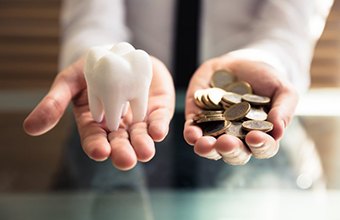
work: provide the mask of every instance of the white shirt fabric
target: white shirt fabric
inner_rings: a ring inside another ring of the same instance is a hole
[[[309,87],[309,69],[315,44],[323,30],[326,18],[334,0],[202,0],[200,44],[200,62],[228,53],[234,56],[265,62],[275,67],[280,75],[295,84],[298,90],[303,91]],[[62,45],[60,61],[60,68],[63,68],[76,60],[92,46],[108,44],[123,41],[131,42],[136,48],[142,49],[163,61],[171,71],[173,46],[175,6],[175,0],[64,0],[63,8],[61,16],[62,30]]]

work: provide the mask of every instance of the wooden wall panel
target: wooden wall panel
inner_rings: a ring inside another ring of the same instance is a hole
[[[39,97],[42,90],[46,92],[57,72],[57,67],[59,48],[59,20],[60,0],[0,0],[0,101],[0,134],[0,192],[37,191],[49,190],[53,182],[54,176],[58,170],[63,147],[69,134],[73,116],[68,112],[53,130],[40,137],[31,137],[25,134],[22,128],[23,120],[39,99],[23,96],[27,93],[36,92]],[[10,110],[11,102],[16,102],[20,108]],[[11,99],[5,99],[6,93],[11,94]],[[32,106],[27,107],[24,103],[30,102]]]
[[[60,0],[0,0],[0,88],[25,88],[48,87],[57,72],[57,63],[59,48],[59,18]],[[324,32],[321,39],[316,48],[311,71],[312,83],[312,87],[335,87],[340,85],[340,17],[340,5],[339,0],[336,0],[330,15]]]
[[[327,22],[323,33],[316,47],[311,69],[311,73],[312,87],[340,87],[340,0],[336,0],[333,6]]]
[[[57,72],[57,63],[59,48],[59,18],[60,0],[0,0],[0,88],[5,89],[9,88],[16,89],[44,87],[48,87]]]

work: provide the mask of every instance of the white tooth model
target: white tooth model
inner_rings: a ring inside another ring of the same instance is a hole
[[[95,121],[100,122],[103,120],[105,112],[106,125],[110,131],[114,131],[118,129],[121,118],[126,112],[129,104],[131,108],[134,122],[138,122],[143,121],[146,115],[148,102],[148,97],[152,76],[152,65],[150,56],[144,51],[140,50],[136,50],[133,46],[125,42],[121,42],[110,47],[104,46],[91,48],[88,53],[85,62],[84,71],[87,84],[89,105],[92,116]]]

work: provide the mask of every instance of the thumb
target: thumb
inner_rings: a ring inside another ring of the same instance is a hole
[[[72,98],[82,90],[84,89],[86,85],[82,70],[83,62],[84,61],[80,60],[71,66],[60,73],[59,73],[51,87],[50,91],[48,93],[40,102],[35,108],[27,117],[24,121],[23,126],[26,133],[33,136],[37,136],[45,133],[50,130],[58,123],[65,111]]]
[[[279,89],[278,90],[274,96],[272,106],[270,111],[269,112],[268,116],[268,120],[272,122],[275,128],[271,131],[271,135],[275,138],[273,139],[277,140],[281,139],[284,133],[284,130],[288,125],[291,121],[294,115],[298,100],[298,95],[295,89],[288,86],[289,87],[283,87]]]

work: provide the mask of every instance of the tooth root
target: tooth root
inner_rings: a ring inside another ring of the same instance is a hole
[[[107,100],[104,101],[104,106],[106,122],[107,126],[110,131],[114,131],[118,130],[122,114],[123,106],[122,102],[119,100],[115,100],[115,99],[111,97],[111,99]]]
[[[144,120],[147,110],[148,98],[147,94],[145,94],[141,96],[130,101],[130,104],[133,116],[133,122],[140,122]]]
[[[145,91],[141,90],[134,99],[130,100],[130,104],[133,115],[133,121],[135,122],[139,122],[143,121],[146,115],[148,102],[148,94],[152,76],[152,64],[149,55],[144,51],[140,50],[136,50],[127,55],[126,58],[131,65],[132,63],[132,71],[138,76],[139,74],[143,74],[142,80],[143,78],[145,81],[143,86],[145,86]]]
[[[122,117],[123,117],[127,114],[129,105],[129,102],[126,102],[123,107],[122,113]]]
[[[89,90],[88,95],[89,106],[93,119],[98,122],[101,122],[103,119],[104,112],[103,105],[100,99],[96,96]]]

